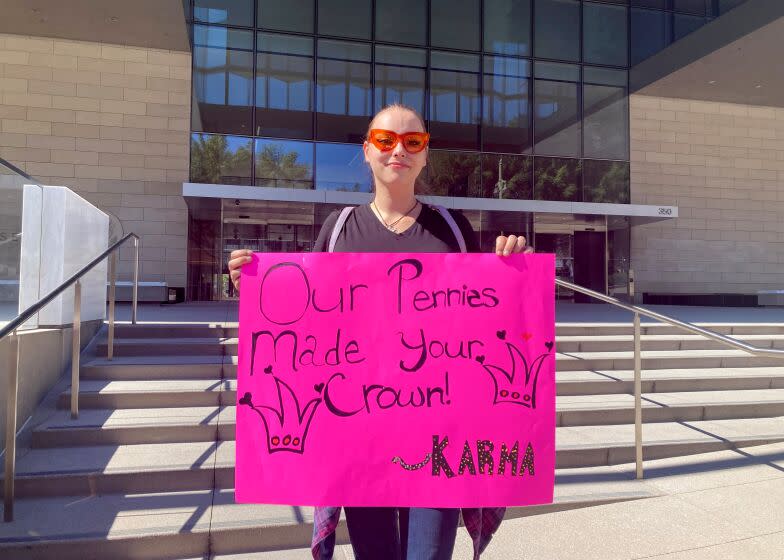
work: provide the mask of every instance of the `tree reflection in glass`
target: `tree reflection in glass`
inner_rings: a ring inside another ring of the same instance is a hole
[[[482,158],[482,193],[473,196],[479,196],[487,198],[527,200],[532,199],[532,158],[528,157],[509,154],[497,154],[483,153]]]
[[[192,182],[218,184],[251,184],[252,150],[252,144],[250,138],[203,134],[193,134],[191,141],[191,162],[190,177]]]
[[[255,164],[256,186],[309,189],[313,189],[313,147],[311,143],[303,142],[256,140]]]
[[[576,159],[556,158],[548,158],[540,157],[535,160],[534,171],[535,180],[534,189],[534,195],[536,200],[567,201],[581,201],[580,182],[582,167],[581,161]]]
[[[584,188],[584,201],[602,203],[630,203],[629,187],[630,183],[629,168],[628,162],[610,161],[584,160],[583,164]]]
[[[416,188],[417,194],[439,196],[481,197],[480,153],[467,153],[431,150],[428,157],[428,162],[423,174],[418,178]]]

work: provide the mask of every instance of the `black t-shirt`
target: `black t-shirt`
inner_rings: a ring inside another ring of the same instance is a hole
[[[387,229],[376,216],[368,203],[354,208],[343,226],[335,246],[335,252],[387,252],[392,253],[405,252],[440,253],[460,252],[459,244],[450,226],[438,211],[424,204],[414,224],[402,233],[395,233]],[[468,252],[480,252],[476,237],[471,225],[462,213],[449,210],[463,235]],[[336,210],[329,215],[322,226],[313,250],[315,252],[328,252],[329,240],[341,210]]]

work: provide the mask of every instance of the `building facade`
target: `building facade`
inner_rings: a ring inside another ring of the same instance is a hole
[[[707,65],[721,65],[734,42],[770,35],[780,16],[770,2],[755,0],[407,0],[393,4],[369,0],[187,0],[166,5],[182,21],[180,43],[134,45],[12,34],[0,35],[0,77],[2,88],[0,155],[45,182],[68,185],[114,215],[125,230],[142,233],[142,277],[185,288],[188,300],[234,299],[225,264],[231,250],[242,247],[263,251],[309,251],[324,219],[334,208],[368,202],[373,186],[360,149],[370,117],[384,105],[400,101],[422,113],[432,137],[428,164],[417,186],[423,200],[462,210],[477,230],[482,248],[489,251],[497,234],[524,234],[537,250],[556,253],[558,276],[612,294],[625,295],[629,268],[635,269],[638,287],[651,301],[672,295],[753,294],[776,286],[783,264],[763,262],[784,238],[778,227],[784,115],[773,96],[741,96],[734,86],[682,88]],[[755,261],[753,270],[741,270],[750,254]]]

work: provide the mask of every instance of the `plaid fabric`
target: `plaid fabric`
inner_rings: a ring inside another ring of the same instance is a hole
[[[474,554],[474,560],[478,560],[490,541],[494,533],[500,525],[505,513],[505,508],[463,508],[461,512],[465,526],[473,542]],[[314,560],[321,560],[319,551],[320,543],[334,533],[338,525],[342,507],[316,507],[314,513],[314,525],[311,549]]]

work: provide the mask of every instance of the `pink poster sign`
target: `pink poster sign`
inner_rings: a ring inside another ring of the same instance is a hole
[[[241,280],[236,457],[236,498],[238,502],[327,506],[491,507],[551,503],[553,495],[555,451],[554,255],[435,254],[257,253],[243,269]]]

